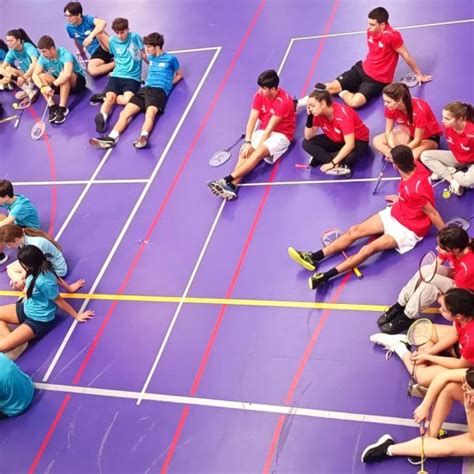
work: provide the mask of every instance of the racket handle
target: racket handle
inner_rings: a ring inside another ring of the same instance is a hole
[[[296,163],[295,166],[295,168],[301,169],[305,169],[307,170],[311,168],[309,165],[302,164],[298,163]]]
[[[361,279],[363,276],[363,275],[357,266],[353,268],[353,271],[357,278]]]

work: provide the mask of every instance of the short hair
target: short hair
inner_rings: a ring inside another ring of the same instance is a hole
[[[437,236],[438,243],[443,250],[451,251],[455,249],[464,250],[468,247],[470,247],[470,238],[468,234],[462,227],[454,225],[448,225],[448,226],[440,230]]]
[[[444,303],[447,309],[454,315],[459,314],[470,318],[474,318],[474,293],[466,289],[460,288],[452,288],[445,293],[444,299]]]
[[[7,180],[0,180],[0,196],[1,198],[10,197],[14,197],[14,193],[13,186],[11,182]]]
[[[164,37],[161,33],[154,32],[144,36],[143,40],[143,44],[155,47],[157,46],[161,48],[163,48],[164,42]]]
[[[407,173],[413,171],[415,168],[415,162],[412,150],[411,148],[405,145],[396,145],[391,151],[393,161],[397,167],[402,171]]]
[[[72,15],[83,15],[83,8],[80,2],[70,2],[65,5],[65,6],[63,10],[64,13],[68,12]]]
[[[385,8],[381,7],[377,7],[369,12],[368,17],[368,18],[376,20],[379,24],[382,23],[388,23],[389,18],[389,14],[387,10]]]
[[[265,71],[261,73],[258,77],[257,83],[260,87],[265,88],[277,88],[279,84],[279,77],[276,71],[274,70],[265,70]]]
[[[470,367],[466,372],[466,376],[465,379],[467,383],[471,389],[474,389],[474,367]]]
[[[314,98],[316,101],[320,102],[324,100],[328,106],[332,106],[332,99],[331,95],[326,89],[326,85],[322,83],[316,83],[315,88],[309,95],[310,98]]]
[[[47,35],[43,35],[38,41],[38,49],[47,49],[56,48],[55,43],[52,37]]]
[[[124,18],[119,17],[114,19],[111,26],[113,31],[116,33],[129,29],[129,24],[128,20]]]

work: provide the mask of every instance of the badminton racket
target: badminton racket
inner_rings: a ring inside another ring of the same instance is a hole
[[[464,230],[467,231],[469,230],[471,226],[471,222],[474,217],[474,216],[472,216],[468,218],[460,217],[456,217],[452,218],[446,222],[446,226],[455,226],[460,227]]]
[[[0,124],[3,123],[11,121],[16,119],[19,116],[16,114],[14,115],[0,119]]]
[[[351,173],[351,169],[345,166],[336,166],[324,172],[327,173],[325,174],[336,176],[349,176]]]
[[[31,136],[32,140],[39,140],[43,135],[45,131],[46,127],[44,120],[46,113],[48,110],[50,103],[50,99],[49,99],[46,104],[45,108],[41,117],[40,121],[35,123],[32,128],[31,131]]]
[[[229,160],[231,156],[231,151],[245,136],[245,134],[241,134],[238,139],[234,142],[228,148],[214,152],[209,161],[209,166],[216,167],[220,166]]]
[[[14,124],[14,128],[18,128],[18,127],[20,123],[23,112],[25,109],[31,106],[31,101],[28,97],[24,97],[21,101],[17,103],[13,103],[12,106],[14,110],[19,110],[19,112],[17,116],[17,118]]]
[[[372,192],[373,195],[375,195],[381,183],[381,181],[384,175],[385,170],[389,161],[384,157],[384,161],[380,172],[375,186]]]
[[[415,73],[407,73],[401,77],[399,82],[406,85],[407,87],[411,88],[416,86],[420,84]]]
[[[307,170],[311,169],[311,166],[307,164],[301,163],[297,163],[293,166],[295,166],[295,168],[299,169],[303,169]]]

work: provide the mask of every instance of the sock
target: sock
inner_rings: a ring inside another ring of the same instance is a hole
[[[391,445],[387,448],[386,453],[389,456],[393,456],[391,448],[392,448],[392,445]]]
[[[312,260],[317,262],[322,261],[325,257],[325,256],[322,250],[318,250],[318,251],[311,253],[310,257],[311,255]]]
[[[107,121],[108,115],[106,113],[102,112],[101,112],[104,118],[104,121]]]
[[[108,136],[113,139],[116,140],[117,140],[120,134],[116,130],[112,130],[109,134]]]
[[[402,359],[409,351],[405,344],[403,342],[399,342],[393,346],[393,351]]]
[[[233,175],[228,175],[223,178],[227,184],[232,184],[232,181],[235,179],[231,176]]]
[[[335,267],[324,273],[326,279],[329,279],[338,275],[339,273]]]
[[[141,136],[148,137],[149,135],[148,131],[142,131],[141,134]]]

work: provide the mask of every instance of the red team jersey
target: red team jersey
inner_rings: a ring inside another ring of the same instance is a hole
[[[448,262],[449,266],[453,269],[453,278],[458,288],[464,288],[474,292],[474,253],[470,248],[467,253],[458,258],[449,253],[439,252],[439,258],[444,261]]]
[[[404,44],[403,39],[400,33],[387,24],[383,32],[378,34],[367,31],[367,43],[369,51],[366,58],[362,64],[362,68],[367,75],[376,81],[387,84],[393,82],[395,71],[398,61],[399,55],[396,50]]]
[[[389,110],[385,108],[384,114],[386,118],[394,120],[398,124],[403,126],[409,129],[411,138],[413,138],[415,133],[415,128],[423,129],[423,139],[426,139],[435,135],[442,135],[442,129],[437,121],[435,116],[427,102],[421,99],[414,97],[411,100],[413,111],[413,123],[409,123],[408,116],[406,113],[399,110]]]
[[[412,231],[420,237],[424,237],[428,232],[431,225],[431,220],[423,211],[424,206],[429,203],[434,206],[435,199],[433,189],[429,180],[429,173],[421,163],[415,162],[415,170],[411,177],[407,180],[401,180],[398,193],[399,199],[391,208],[391,215],[405,227]]]
[[[252,109],[256,110],[260,113],[258,117],[260,121],[259,128],[264,130],[267,126],[272,116],[282,117],[282,119],[278,124],[273,131],[278,132],[283,134],[291,141],[293,138],[296,126],[296,118],[293,100],[283,89],[279,88],[276,96],[273,100],[264,96],[258,92],[255,94],[252,105]]]
[[[464,131],[462,133],[458,133],[452,128],[445,128],[445,135],[449,148],[454,155],[457,161],[461,163],[474,163],[474,122],[467,121]]]
[[[331,121],[326,117],[321,115],[313,117],[313,127],[321,127],[321,128],[326,136],[336,143],[344,143],[344,135],[354,134],[356,140],[367,141],[369,140],[369,130],[362,121],[356,112],[351,107],[334,102],[332,103],[333,111],[333,117]]]
[[[474,321],[469,322],[463,326],[455,320],[454,322],[454,326],[458,334],[458,338],[460,351],[462,357],[468,361],[474,364]]]

